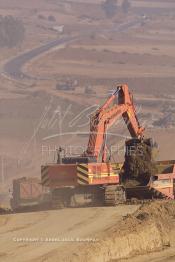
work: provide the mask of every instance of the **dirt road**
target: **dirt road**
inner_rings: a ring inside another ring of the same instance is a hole
[[[97,241],[98,236],[98,232],[103,231],[112,226],[126,214],[134,212],[139,206],[120,206],[116,208],[104,207],[92,208],[70,209],[48,211],[44,211],[35,213],[28,213],[16,214],[0,216],[0,261],[6,262],[7,261],[19,262],[28,261],[51,261],[47,259],[52,259],[52,261],[62,261],[62,257],[64,257],[64,253],[69,253],[73,252],[74,247],[79,244],[79,239],[82,241],[90,241],[93,245],[93,241]],[[56,252],[57,256],[53,256]],[[58,256],[58,251],[59,253],[59,259]]]

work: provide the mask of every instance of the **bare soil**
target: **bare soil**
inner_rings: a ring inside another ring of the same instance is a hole
[[[4,261],[34,261],[83,261],[100,261],[127,261],[131,262],[144,261],[173,261],[175,246],[174,235],[175,233],[173,228],[175,223],[175,206],[173,201],[159,201],[136,206],[132,205],[124,206],[101,208],[66,209],[62,210],[49,211],[8,215],[0,215],[0,231],[2,237],[0,241],[1,247],[1,256]]]
[[[138,206],[121,206],[117,208],[88,208],[70,209],[30,213],[6,215],[0,216],[0,232],[1,236],[0,243],[1,247],[0,260],[9,262],[13,260],[17,262],[30,261],[64,261],[61,259],[68,255],[70,261],[75,248],[81,248],[81,244],[87,243],[87,245],[94,245],[97,240],[97,236],[99,232],[106,230],[112,225],[116,224],[122,217],[137,210]]]
[[[67,256],[61,261],[81,261],[82,257],[84,261],[123,261],[124,258],[133,258],[126,261],[143,261],[141,256],[137,260],[136,256],[143,254],[148,254],[154,251],[159,251],[167,249],[167,253],[170,252],[169,254],[170,262],[173,255],[171,258],[172,251],[175,247],[173,226],[175,221],[174,222],[175,206],[173,201],[171,202],[156,202],[141,206],[134,214],[128,215],[125,217],[114,226],[110,227],[99,236],[100,241],[95,244],[90,246],[84,245],[80,248],[75,251],[72,257]],[[151,255],[148,255],[147,260],[143,260],[144,261],[148,261],[148,256],[151,262]],[[50,258],[45,261],[51,261]],[[157,261],[165,261],[163,260],[154,260]]]

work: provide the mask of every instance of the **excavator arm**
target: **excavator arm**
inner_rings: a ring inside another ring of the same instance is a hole
[[[102,162],[106,162],[106,136],[108,128],[112,126],[116,121],[118,119],[122,116],[125,122],[130,134],[132,138],[142,138],[143,134],[144,128],[141,127],[137,118],[132,96],[130,93],[127,85],[118,86],[114,94],[107,100],[103,106],[99,108],[91,118],[90,127],[90,133],[88,145],[87,149],[85,153],[86,156],[94,157],[98,160],[102,155]]]

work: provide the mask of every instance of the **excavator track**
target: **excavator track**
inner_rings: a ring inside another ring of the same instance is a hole
[[[111,186],[106,186],[105,191],[105,199],[104,197],[105,205],[108,206],[115,206],[117,205],[126,203],[126,196],[125,191],[122,186],[110,185]]]

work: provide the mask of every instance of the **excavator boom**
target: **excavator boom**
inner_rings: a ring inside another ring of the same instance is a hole
[[[90,127],[90,133],[88,145],[85,155],[89,157],[95,157],[99,161],[102,155],[102,162],[106,162],[106,134],[108,129],[122,116],[125,122],[130,134],[132,138],[142,138],[144,130],[144,128],[140,126],[139,122],[136,115],[136,111],[133,103],[133,99],[131,93],[130,94],[127,84],[116,87],[117,89],[114,94],[110,97],[108,99],[103,106],[99,108],[91,118]]]

